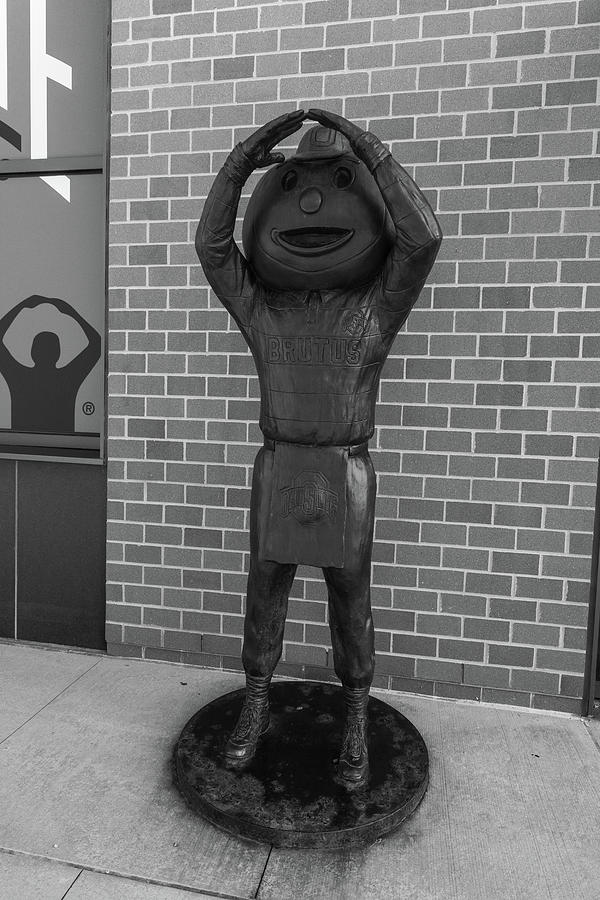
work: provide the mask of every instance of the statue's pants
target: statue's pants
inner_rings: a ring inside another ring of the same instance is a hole
[[[371,558],[376,490],[376,477],[367,449],[362,454],[348,458],[346,485],[346,517],[344,567],[324,567],[323,572],[328,591],[329,618],[335,671],[343,684],[353,688],[370,687],[374,666],[374,635],[370,601]],[[242,658],[246,673],[253,676],[268,676],[272,673],[281,655],[289,594],[298,565],[259,558],[260,533],[268,521],[274,451],[263,447],[255,460],[251,500],[250,544],[251,552]]]

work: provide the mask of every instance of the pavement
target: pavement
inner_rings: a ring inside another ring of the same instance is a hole
[[[197,817],[186,805],[171,781],[170,759],[173,746],[185,722],[205,703],[243,684],[239,674],[5,642],[0,645],[0,900],[191,900],[195,897],[272,900],[543,900],[598,900],[600,893],[600,723],[572,716],[374,691],[415,723],[427,742],[431,761],[429,790],[416,813],[395,832],[364,849],[332,851],[284,850],[231,837]]]

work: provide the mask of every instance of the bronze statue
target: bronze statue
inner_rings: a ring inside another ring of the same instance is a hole
[[[417,299],[438,252],[442,235],[432,209],[417,186],[377,137],[340,116],[318,109],[294,111],[271,121],[234,148],[216,178],[206,202],[196,235],[196,248],[207,279],[239,327],[254,356],[261,389],[260,427],[265,439],[255,461],[251,499],[250,562],[242,660],[246,674],[246,701],[225,749],[225,759],[237,765],[250,762],[269,723],[268,685],[281,654],[288,598],[298,563],[322,567],[328,591],[329,615],[335,670],[343,685],[346,716],[337,773],[346,783],[363,784],[369,771],[365,735],[366,713],[374,665],[373,627],[370,603],[370,573],[376,482],[367,442],[374,432],[374,413],[381,370],[395,337]],[[252,194],[243,224],[244,258],[232,237],[242,187],[253,170],[272,165]],[[287,160],[272,148],[300,128],[305,118],[319,123],[302,136],[296,155]]]

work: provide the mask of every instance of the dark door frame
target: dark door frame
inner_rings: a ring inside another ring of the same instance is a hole
[[[584,681],[584,692],[582,704],[582,715],[591,716],[598,712],[594,705],[600,685],[597,679],[600,629],[600,459],[599,457],[595,510],[590,586],[590,598],[588,618],[587,648]]]

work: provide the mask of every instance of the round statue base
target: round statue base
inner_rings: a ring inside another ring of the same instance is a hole
[[[351,787],[337,777],[335,763],[340,748],[344,714],[342,690],[338,686],[312,682],[279,682],[271,685],[271,724],[251,763],[240,769],[226,765],[221,751],[238,717],[245,693],[244,689],[223,696],[201,708],[185,726],[174,749],[174,781],[192,808],[213,824],[237,836],[282,847],[303,848],[336,848],[368,844],[397,827],[416,809],[428,785],[428,753],[423,739],[413,724],[388,704],[370,696],[368,714],[369,779],[363,786]]]

